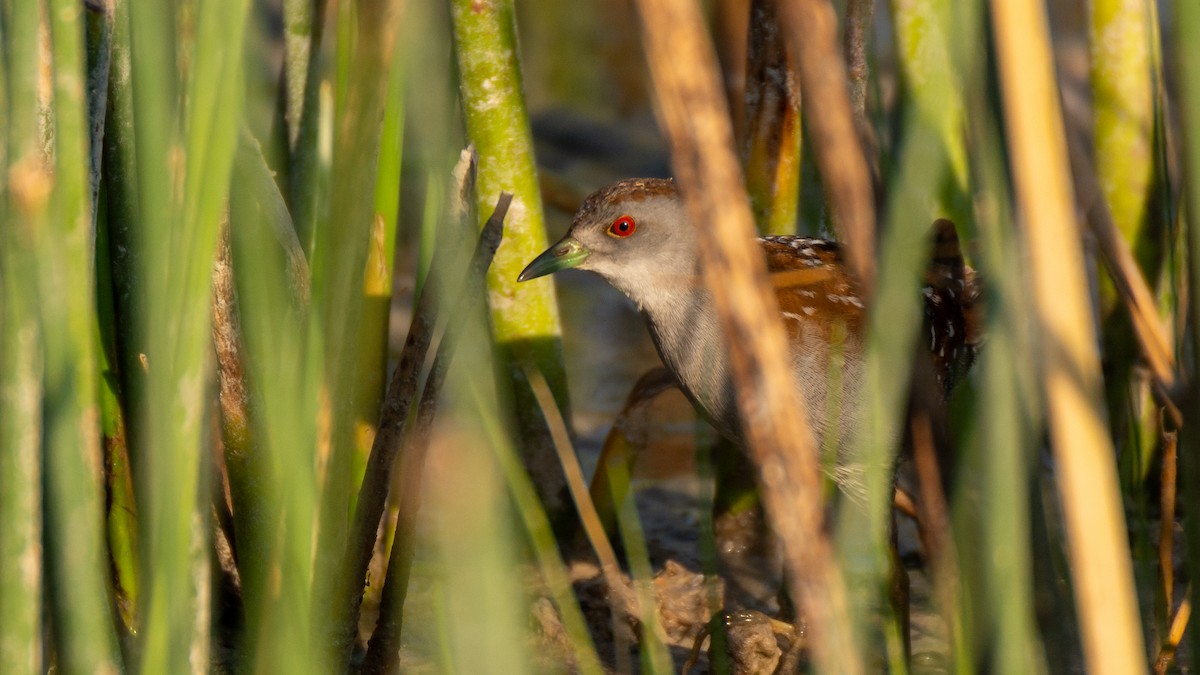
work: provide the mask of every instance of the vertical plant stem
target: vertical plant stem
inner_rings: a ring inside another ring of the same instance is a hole
[[[874,12],[875,0],[849,0],[846,9],[844,44],[845,58],[850,87],[850,101],[855,121],[860,128],[860,133],[866,133],[870,128],[866,108],[869,74],[868,47]]]
[[[474,199],[481,218],[502,190],[514,194],[504,243],[487,275],[493,334],[500,349],[498,383],[508,394],[520,432],[522,453],[552,520],[560,521],[570,507],[564,480],[521,364],[529,364],[544,374],[561,409],[568,410],[565,374],[562,363],[560,322],[552,282],[518,285],[517,278],[524,265],[547,246],[530,126],[522,93],[522,77],[517,56],[517,42],[513,0],[452,0],[451,7],[467,136],[480,156]]]
[[[319,446],[323,465],[323,487],[319,510],[314,576],[314,624],[322,627],[328,657],[334,659],[338,649],[336,620],[339,571],[350,528],[357,407],[363,384],[358,381],[358,353],[364,318],[364,278],[373,225],[381,126],[387,101],[388,61],[393,56],[398,0],[360,0],[353,5],[345,4],[339,16],[339,53],[348,49],[346,71],[338,76],[344,84],[344,99],[336,107],[329,219],[318,220],[313,257],[313,299],[309,343],[319,367],[322,426]]]
[[[287,0],[284,4],[285,40],[285,118],[287,125],[289,148],[288,199],[297,233],[307,258],[312,259],[318,200],[318,145],[319,91],[323,79],[318,71],[327,0]]]
[[[1100,365],[1088,301],[1079,235],[1074,226],[1072,190],[1044,7],[1032,0],[996,0],[991,5],[1017,200],[1023,220],[1026,248],[1031,261],[1034,303],[1041,337],[1039,348],[1047,402],[1051,442],[1058,462],[1056,477],[1063,508],[1084,650],[1090,673],[1145,673],[1146,661],[1134,590],[1124,518],[1114,465],[1114,450],[1102,415]]]
[[[1200,264],[1195,253],[1200,250],[1200,160],[1200,50],[1195,50],[1187,37],[1200,29],[1200,5],[1184,0],[1178,0],[1173,5],[1176,21],[1174,50],[1179,81],[1179,99],[1182,134],[1181,152],[1186,169],[1182,186],[1187,215],[1189,326],[1193,350],[1200,349],[1200,308],[1196,305],[1200,296]],[[1200,435],[1184,432],[1180,437],[1183,447],[1180,453],[1180,488],[1185,504],[1185,527],[1195,529],[1200,521],[1197,517],[1200,512]],[[1186,557],[1188,569],[1194,580],[1200,572],[1200,537],[1189,536],[1184,538],[1187,553]],[[1189,394],[1185,413],[1189,419],[1200,419],[1200,397],[1193,387]],[[1189,644],[1193,653],[1200,653],[1200,630],[1192,629]]]
[[[1091,11],[1089,41],[1094,118],[1093,143],[1096,176],[1101,193],[1093,198],[1104,200],[1121,235],[1135,253],[1138,268],[1154,283],[1158,280],[1165,257],[1162,211],[1153,207],[1156,190],[1157,115],[1153,77],[1152,41],[1156,38],[1149,3],[1142,0],[1096,0],[1088,4]],[[1105,382],[1107,403],[1120,456],[1122,482],[1128,490],[1140,490],[1150,468],[1158,438],[1156,428],[1157,418],[1147,382],[1136,370],[1137,341],[1129,318],[1121,310],[1120,295],[1106,276],[1100,279],[1100,305],[1105,353],[1109,355]]]
[[[729,340],[739,408],[747,432],[749,449],[758,466],[764,504],[782,544],[791,593],[809,621],[817,664],[826,672],[860,673],[862,668],[848,622],[844,584],[823,529],[818,455],[800,397],[786,360],[787,348],[777,308],[765,278],[765,265],[753,239],[753,222],[732,147],[733,135],[720,95],[716,61],[697,8],[686,0],[642,0],[638,3],[644,34],[644,43],[656,92],[657,111],[671,141],[674,168],[687,201],[689,214],[701,234],[702,265]]]
[[[20,255],[29,255],[28,245],[21,245],[16,235],[17,219],[6,212],[2,225],[0,263],[0,523],[0,569],[7,570],[0,578],[0,661],[15,675],[32,675],[42,672],[42,600],[43,594],[41,429],[42,366],[40,338],[34,304],[23,289]]]
[[[799,82],[788,61],[786,47],[776,19],[776,0],[754,0],[751,6],[749,50],[745,88],[745,107],[741,149],[748,193],[759,231],[771,234],[793,234],[796,230],[799,203],[802,142]]]
[[[438,321],[447,327],[430,368],[410,430],[402,440],[404,450],[395,469],[399,505],[394,540],[391,548],[380,606],[379,620],[371,640],[363,668],[366,673],[388,673],[397,669],[403,615],[414,553],[417,513],[423,492],[424,468],[438,402],[457,338],[467,320],[479,317],[482,309],[477,300],[483,296],[486,269],[501,241],[503,222],[510,196],[504,193],[484,228],[467,269],[465,280],[446,285],[445,277],[426,283],[425,292],[439,295],[438,306],[451,317]],[[380,448],[381,454],[394,456],[396,448]]]
[[[54,169],[51,217],[38,232],[39,292],[45,355],[46,436],[45,441],[45,525],[49,578],[60,666],[67,672],[118,667],[115,633],[109,610],[104,542],[97,374],[94,335],[96,324],[92,271],[92,235],[87,172],[87,119],[82,4],[68,0],[55,0],[46,7],[52,38],[54,66]]]
[[[830,203],[835,227],[841,240],[845,243],[850,264],[865,289],[873,289],[875,256],[875,203],[870,172],[855,126],[844,62],[837,41],[837,17],[830,0],[786,0],[780,4],[780,21],[790,40],[789,48],[795,59],[800,77],[804,115],[813,145],[813,150]]]
[[[1039,421],[1031,411],[1040,407],[1034,368],[1029,365],[1014,368],[1014,364],[1030,362],[1019,357],[1032,351],[1032,323],[1024,306],[1025,292],[1016,231],[1012,227],[1011,199],[998,124],[980,92],[972,100],[972,138],[978,159],[977,189],[986,196],[977,201],[981,253],[978,257],[979,270],[986,280],[989,337],[978,366],[982,382],[977,441],[985,479],[979,482],[984,499],[982,536],[990,555],[982,556],[986,597],[993,611],[996,639],[992,663],[997,672],[1045,673],[1045,656],[1036,634],[1030,518],[1033,448]],[[974,69],[984,81],[986,69],[981,62]],[[976,85],[977,93],[987,85]]]
[[[312,560],[317,491],[314,454],[316,429],[314,388],[305,363],[304,324],[308,309],[309,270],[280,192],[256,142],[244,130],[239,140],[230,199],[230,249],[234,271],[243,374],[248,391],[251,445],[226,449],[238,547],[238,560],[246,617],[246,638],[239,655],[240,663],[289,673],[321,670],[320,647],[312,641]],[[222,348],[222,368],[228,367],[228,352]]]
[[[1145,270],[1148,241],[1142,237],[1147,225],[1147,215],[1155,165],[1154,144],[1155,115],[1151,63],[1151,30],[1148,3],[1143,0],[1092,0],[1090,29],[1091,81],[1095,113],[1094,145],[1096,169],[1102,191],[1114,221],[1128,242],[1141,247],[1139,260]]]
[[[169,102],[149,100],[164,95],[164,90],[136,88],[139,177],[143,203],[143,242],[147,263],[148,353],[147,439],[154,452],[144,459],[148,470],[141,478],[146,497],[140,502],[147,517],[147,590],[142,668],[147,672],[180,672],[207,667],[206,624],[201,625],[200,607],[210,602],[199,579],[206,559],[196,545],[209,509],[199,507],[200,466],[207,423],[211,326],[210,287],[220,211],[227,197],[241,105],[241,58],[248,0],[225,0],[197,4],[194,25],[196,50],[184,56],[188,63],[187,95],[177,135],[170,133],[177,123]],[[143,58],[164,57],[162,52],[139,52],[142,39],[169,53],[171,43],[161,44],[154,33],[170,23],[162,16],[143,16],[147,6],[138,5],[132,13],[135,75],[147,73],[146,83],[159,81],[168,93],[174,72],[152,71]],[[161,179],[147,175],[165,167],[171,180],[163,197],[146,195]]]
[[[637,508],[635,492],[632,488],[628,464],[615,457],[610,458],[606,467],[612,491],[609,497],[616,508],[620,534],[629,564],[634,589],[633,611],[640,624],[639,650],[641,671],[656,675],[671,672],[672,663],[666,644],[665,630],[660,619],[653,578],[653,572],[644,530]],[[619,663],[623,655],[616,655]],[[610,590],[611,597],[617,595]]]
[[[962,76],[952,56],[955,52],[955,39],[966,41],[955,32],[978,33],[974,26],[955,25],[954,15],[977,16],[976,11],[960,9],[947,0],[891,0],[894,31],[904,88],[911,102],[907,109],[935,131],[950,170],[933,189],[942,216],[961,226],[968,226],[972,221],[971,203],[968,194],[968,167],[964,134],[965,108],[961,84]],[[975,58],[972,51],[965,54],[969,58]]]
[[[36,285],[27,282],[37,274],[34,237],[44,216],[48,186],[45,165],[36,143],[36,80],[38,72],[37,24],[39,4],[20,0],[0,1],[0,46],[4,63],[0,71],[0,120],[4,127],[0,187],[0,308],[0,532],[0,588],[0,661],[18,675],[44,673],[42,634],[44,586],[43,521],[43,368]]]
[[[717,57],[722,69],[722,81],[735,134],[739,134],[745,127],[745,114],[748,56],[755,44],[750,33],[752,0],[717,0],[713,5],[713,35]]]
[[[356,354],[358,373],[355,440],[354,485],[360,484],[380,418],[380,409],[386,389],[389,321],[391,304],[400,183],[404,121],[404,92],[405,46],[397,39],[387,77],[387,95],[383,114],[371,230],[364,276],[364,312]]]

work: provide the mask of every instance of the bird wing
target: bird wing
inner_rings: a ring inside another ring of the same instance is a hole
[[[840,245],[827,240],[798,236],[767,236],[759,239],[777,301],[785,318],[789,333],[796,333],[805,325],[847,331],[844,336],[861,339],[865,313],[860,286],[845,264]],[[939,218],[931,228],[931,254],[923,279],[925,339],[940,383],[948,392],[956,379],[970,367],[983,340],[983,308],[981,286],[974,271],[965,264],[955,227],[951,221]]]
[[[769,236],[758,239],[767,263],[769,277],[782,313],[790,333],[799,331],[802,324],[819,327],[825,330],[847,330],[849,335],[857,335],[861,329],[864,306],[857,281],[848,273],[838,244],[827,240],[796,236]]]

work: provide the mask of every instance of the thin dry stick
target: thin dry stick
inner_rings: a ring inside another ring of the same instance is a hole
[[[755,245],[753,222],[733,147],[733,133],[721,94],[717,64],[698,6],[689,0],[639,0],[644,42],[656,95],[658,113],[671,142],[674,166],[691,216],[701,234],[702,266],[728,338],[739,409],[750,452],[757,463],[765,507],[781,540],[792,594],[810,623],[816,659],[823,672],[860,673],[864,669],[850,632],[844,583],[823,526],[818,454],[788,361],[788,350],[776,303],[769,289],[763,257]]]
[[[1080,143],[1070,143],[1069,147],[1073,176],[1079,187],[1079,193],[1090,197],[1086,211],[1088,225],[1095,237],[1122,302],[1126,307],[1144,355],[1153,375],[1165,392],[1174,395],[1177,382],[1175,358],[1157,311],[1154,295],[1144,276],[1129,245],[1115,224],[1092,166],[1083,154]]]
[[[339,654],[348,658],[352,648],[366,575],[375,547],[379,524],[386,503],[393,465],[403,441],[403,431],[412,403],[416,397],[419,375],[425,365],[435,326],[435,293],[429,292],[428,284],[416,300],[406,342],[391,378],[381,411],[378,428],[360,487],[357,504],[340,571],[340,588],[335,600],[336,619],[331,627]],[[473,162],[474,154],[466,154],[456,169],[460,198],[469,188],[469,165]],[[432,269],[448,269],[452,266],[448,251],[443,247],[438,249]]]
[[[389,673],[397,671],[403,614],[415,549],[414,539],[422,485],[422,477],[438,400],[452,356],[456,335],[468,318],[477,311],[484,295],[485,275],[502,240],[504,220],[512,200],[512,194],[503,192],[482,231],[467,273],[466,282],[457,298],[444,306],[456,308],[446,322],[445,336],[439,346],[425,383],[414,420],[406,437],[396,437],[397,443],[404,443],[406,449],[396,469],[398,505],[395,533],[380,601],[378,620],[362,665],[362,673]],[[427,283],[421,299],[444,290]],[[393,456],[399,448],[395,446],[390,452]]]
[[[641,608],[636,606],[638,599],[633,593],[627,603],[635,606],[625,608],[624,613],[618,611],[618,604],[626,587],[615,551],[607,535],[600,515],[589,491],[588,485],[569,437],[567,427],[547,382],[542,374],[535,369],[527,368],[526,375],[534,395],[544,415],[570,491],[587,538],[600,563],[603,577],[609,589],[610,614],[613,627],[614,651],[617,660],[628,659],[629,646],[618,624],[626,616],[641,616]],[[627,670],[631,664],[620,664]],[[620,667],[617,672],[625,672]]]
[[[867,57],[867,46],[874,13],[875,0],[848,0],[846,11],[846,24],[844,42],[844,50],[850,86],[850,99],[855,121],[865,142],[869,138],[870,126],[866,111],[867,85],[869,74],[869,65]]]
[[[1177,431],[1163,428],[1161,436],[1162,443],[1160,499],[1160,526],[1159,561],[1166,611],[1169,617],[1174,605],[1173,599],[1174,579],[1174,537],[1177,473]],[[1165,414],[1160,416],[1160,425],[1166,425]]]
[[[1138,614],[1124,516],[1114,463],[1115,454],[1102,411],[1100,364],[1078,231],[1074,221],[1074,201],[1045,9],[1038,0],[993,0],[991,7],[1016,196],[1024,222],[1023,233],[1033,276],[1033,298],[1039,324],[1041,365],[1047,401],[1050,435],[1057,462],[1056,476],[1066,525],[1077,609],[1088,670],[1096,675],[1145,673],[1147,664]]]
[[[849,262],[865,289],[873,289],[875,257],[875,205],[871,176],[856,128],[847,82],[846,70],[837,41],[837,16],[829,0],[779,0],[779,15],[788,37],[801,82],[803,112],[813,145],[816,159],[830,202],[835,225],[842,240],[846,243]]]
[[[554,445],[568,482],[568,486],[583,525],[585,534],[600,562],[606,583],[615,588],[620,587],[620,569],[615,550],[605,532],[600,516],[588,490],[588,485],[570,440],[566,425],[544,378],[538,370],[526,369],[526,373],[537,401],[546,419]]]
[[[952,533],[948,507],[943,489],[941,472],[935,452],[932,423],[928,414],[924,413],[913,417],[911,428],[915,464],[921,492],[921,501],[924,524],[920,528],[922,542],[925,546],[929,563],[935,572],[937,604],[952,637],[950,645],[951,649],[957,648],[955,626],[957,622],[955,614],[960,592],[960,576],[957,564],[958,558]]]

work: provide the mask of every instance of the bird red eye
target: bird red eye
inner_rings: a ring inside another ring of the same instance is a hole
[[[622,216],[613,222],[608,229],[608,234],[615,237],[624,238],[633,234],[636,228],[636,222],[631,216]]]

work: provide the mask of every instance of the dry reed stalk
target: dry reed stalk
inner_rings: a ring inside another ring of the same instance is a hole
[[[1161,461],[1159,563],[1166,616],[1170,617],[1174,604],[1174,532],[1176,509],[1176,502],[1178,431],[1163,429],[1161,435],[1162,456]],[[1165,415],[1160,415],[1160,424],[1166,424]]]
[[[1144,356],[1154,377],[1163,391],[1174,397],[1177,382],[1176,367],[1172,344],[1160,319],[1154,294],[1141,269],[1129,243],[1117,227],[1103,194],[1095,169],[1084,155],[1079,143],[1069,144],[1072,175],[1079,187],[1080,194],[1090,196],[1091,200],[1085,200],[1087,223],[1103,255],[1120,300],[1126,307]]]
[[[859,138],[847,83],[846,69],[837,40],[837,17],[830,0],[780,0],[779,18],[786,34],[790,37],[790,46],[800,77],[803,112],[839,237],[845,243],[850,264],[866,289],[873,288],[875,273],[875,203],[871,175]]]
[[[392,466],[401,447],[405,449],[394,469],[398,508],[397,521],[380,602],[378,622],[372,635],[362,667],[363,673],[388,673],[397,671],[403,614],[415,549],[416,520],[421,500],[424,468],[439,398],[454,349],[454,336],[483,299],[485,275],[502,241],[504,220],[512,202],[512,194],[501,192],[494,211],[485,224],[466,273],[466,279],[459,283],[457,294],[432,277],[426,284],[418,305],[432,319],[436,317],[438,306],[452,314],[429,371],[413,422],[406,435],[403,431],[408,415],[397,417],[392,412],[410,407],[415,389],[408,390],[409,383],[399,367],[388,392],[387,403],[367,468],[373,471],[371,484],[380,487],[378,479],[392,476]],[[343,602],[353,602],[353,620],[342,626],[345,635],[353,636],[366,569],[375,546],[375,536],[384,503],[380,500],[376,509],[375,500],[386,495],[386,489],[372,499],[371,509],[355,514],[356,533],[363,534],[351,542],[355,547],[351,582],[357,594],[343,596]],[[454,266],[431,267],[432,276]],[[393,395],[402,392],[408,395],[407,401],[398,401]],[[401,358],[416,356],[407,351]],[[436,332],[430,322],[430,334]],[[364,492],[368,486],[364,479]]]
[[[426,287],[416,300],[406,340],[386,391],[370,453],[361,483],[341,568],[335,610],[338,614],[333,626],[337,648],[343,657],[348,658],[352,649],[366,574],[374,549],[390,486],[396,458],[405,441],[404,429],[417,394],[420,375],[426,363],[428,351],[434,340],[438,294],[427,282]],[[457,200],[469,199],[476,156],[468,149],[461,156],[454,173],[458,179]],[[440,247],[430,269],[449,269],[452,265],[452,257],[446,247]]]
[[[1078,231],[1074,222],[1073,195],[1045,10],[1036,0],[994,0],[991,5],[1017,200],[1024,220],[1023,232],[1032,268],[1034,300],[1042,337],[1040,351],[1051,439],[1058,465],[1056,475],[1066,525],[1077,608],[1088,672],[1132,674],[1147,672],[1124,519],[1114,463],[1115,455],[1103,414],[1100,365]]]
[[[688,0],[640,0],[638,7],[642,19],[643,39],[656,95],[658,115],[673,147],[673,164],[691,216],[701,233],[701,252],[708,282],[728,336],[738,403],[751,454],[757,463],[765,507],[782,542],[790,590],[808,620],[816,660],[823,672],[860,673],[863,668],[851,634],[843,579],[824,528],[816,447],[787,360],[787,346],[760,252],[755,245],[753,221],[733,147],[733,132],[721,94],[718,65],[698,7]],[[870,249],[858,248],[859,256]]]

